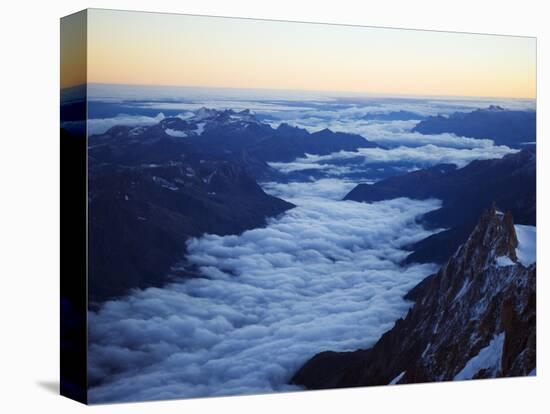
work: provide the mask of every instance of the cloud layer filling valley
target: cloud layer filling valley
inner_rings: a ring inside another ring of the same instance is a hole
[[[401,267],[397,264],[408,254],[402,247],[430,235],[415,221],[418,216],[441,205],[437,200],[420,201],[401,199],[369,204],[338,200],[353,184],[338,185],[337,180],[320,180],[315,183],[294,183],[291,187],[274,183],[265,186],[269,191],[299,205],[280,218],[271,220],[267,227],[229,236],[207,235],[189,242],[189,261],[200,267],[203,276],[165,287],[137,291],[123,299],[107,302],[100,310],[89,314],[89,342],[90,380],[97,385],[90,390],[91,402],[101,402],[252,393],[294,389],[287,382],[295,371],[315,353],[329,349],[342,351],[368,347],[411,306],[402,299],[403,294],[436,269],[430,264]]]
[[[266,227],[231,236],[206,235],[188,242],[188,261],[200,268],[201,276],[159,288],[137,290],[123,298],[107,302],[89,315],[89,377],[91,381],[90,402],[142,400],[265,392],[294,389],[287,382],[295,371],[315,353],[329,349],[341,351],[369,347],[411,306],[402,299],[402,295],[437,268],[430,264],[400,267],[399,263],[407,256],[406,246],[429,235],[416,221],[419,216],[440,206],[437,200],[398,199],[369,204],[340,200],[356,183],[349,173],[382,163],[388,166],[405,163],[405,169],[447,162],[462,166],[474,159],[497,158],[514,151],[506,147],[496,147],[491,140],[479,140],[447,134],[429,136],[410,132],[417,121],[367,121],[365,114],[405,110],[424,116],[488,106],[492,102],[424,101],[391,102],[384,100],[370,104],[350,104],[334,99],[314,101],[253,100],[235,104],[236,98],[221,100],[209,96],[207,101],[187,103],[158,103],[149,105],[160,111],[157,117],[126,115],[89,121],[89,131],[100,133],[115,125],[151,125],[163,119],[162,109],[193,110],[202,106],[254,110],[276,127],[283,122],[307,128],[310,132],[325,128],[359,134],[388,148],[363,148],[356,152],[341,152],[324,156],[308,156],[290,163],[271,164],[282,171],[320,170],[328,177],[314,182],[263,183],[264,190],[298,205],[277,219],[271,219]],[[506,106],[527,104],[510,101]]]

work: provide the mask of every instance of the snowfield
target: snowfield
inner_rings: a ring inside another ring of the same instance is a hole
[[[516,252],[518,259],[523,265],[527,267],[536,262],[536,226],[519,225],[515,225],[515,229],[518,240],[518,246]]]

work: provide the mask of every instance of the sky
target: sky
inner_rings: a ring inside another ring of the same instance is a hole
[[[168,85],[210,87],[309,90],[408,95],[470,96],[534,98],[536,93],[536,38],[379,28],[184,15],[91,9],[88,13],[88,82],[145,85]]]
[[[130,84],[311,90],[367,93],[534,98],[536,91],[536,42],[534,38],[378,28],[227,18],[91,9],[88,14],[88,82]]]

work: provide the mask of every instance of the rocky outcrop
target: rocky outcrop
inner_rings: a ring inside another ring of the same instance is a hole
[[[313,357],[293,377],[292,382],[310,389],[443,381],[478,378],[522,376],[530,374],[535,368],[536,360],[536,280],[536,266],[532,250],[530,260],[526,260],[510,213],[503,214],[493,207],[484,213],[467,240],[435,275],[431,276],[410,292],[416,302],[404,319],[399,319],[391,330],[385,333],[372,348],[348,353],[324,352]]]

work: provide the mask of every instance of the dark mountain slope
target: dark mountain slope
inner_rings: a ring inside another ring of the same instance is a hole
[[[225,148],[221,144],[195,145],[193,136],[198,142],[205,137],[198,135],[198,130],[205,129],[205,118],[214,117],[211,127],[223,129],[219,124],[227,121],[227,129],[241,128],[243,122],[254,127],[255,123],[248,112],[239,113],[202,110],[197,112],[195,122],[176,118],[166,118],[156,125],[145,127],[116,126],[103,134],[91,136],[88,141],[89,171],[89,295],[92,302],[119,296],[131,289],[160,285],[169,280],[172,266],[184,258],[187,239],[207,233],[223,235],[238,233],[265,225],[266,218],[275,216],[293,207],[290,203],[264,193],[254,178],[273,177],[275,173],[267,163],[244,148],[244,141],[233,148],[229,143]],[[247,138],[235,133],[233,137],[236,141]]]
[[[432,116],[418,123],[412,130],[424,134],[453,133],[457,135],[483,139],[484,138],[492,139],[497,145],[505,145],[517,148],[524,148],[525,143],[534,142],[536,138],[536,111],[528,111],[509,110],[496,106],[490,106],[489,108],[476,110],[469,113],[457,112],[447,116]]]
[[[267,217],[278,215],[294,205],[266,194],[238,163],[222,162],[203,162],[199,161],[157,166],[129,167],[108,165],[92,168],[89,181],[89,261],[90,265],[89,292],[91,301],[98,301],[122,294],[132,288],[159,285],[166,282],[171,266],[184,257],[187,239],[209,233],[222,235],[239,233],[252,228],[263,226]]]
[[[503,209],[510,210],[519,224],[536,225],[536,153],[532,150],[524,150],[519,153],[508,155],[501,159],[473,161],[465,167],[457,169],[452,165],[440,165],[399,176],[392,177],[372,185],[360,184],[344,197],[348,200],[371,202],[400,197],[406,197],[418,199],[435,198],[441,199],[443,203],[442,207],[423,216],[424,223],[430,228],[445,228],[449,230],[431,236],[411,247],[415,251],[407,258],[407,262],[427,262],[434,261],[441,264],[464,241],[473,228],[481,212],[494,202]]]
[[[500,213],[494,208],[484,213],[464,245],[459,248],[437,274],[428,278],[411,292],[417,301],[405,318],[397,321],[392,329],[384,334],[372,348],[348,353],[323,352],[313,357],[295,375],[292,382],[310,389],[456,380],[462,379],[519,376],[529,375],[536,365],[536,286],[536,263],[521,263],[518,258],[518,239],[511,215]]]
[[[309,134],[306,130],[284,124],[281,124],[277,129],[269,131],[263,131],[266,135],[259,135],[249,150],[253,154],[266,161],[275,161],[288,162],[300,157],[304,157],[306,153],[310,154],[325,155],[335,152],[342,151],[354,151],[360,148],[377,147],[377,145],[356,134],[352,134],[336,132],[326,129]]]

